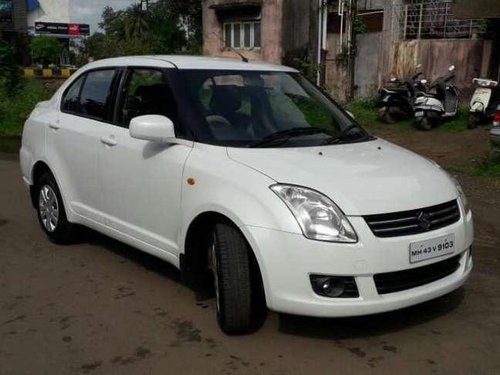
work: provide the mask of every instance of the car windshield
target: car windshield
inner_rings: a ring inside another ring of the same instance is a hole
[[[353,120],[354,119],[332,100],[299,74],[294,73],[270,71],[184,70],[182,80],[187,98],[186,108],[197,113],[195,124],[191,120],[191,127],[197,141],[233,147],[305,147],[331,144],[361,142],[374,139]]]

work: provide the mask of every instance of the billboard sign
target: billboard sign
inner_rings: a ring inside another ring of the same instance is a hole
[[[69,36],[88,36],[90,33],[90,27],[88,24],[66,23],[37,22],[35,24],[35,33],[40,34],[68,35]]]
[[[0,22],[12,22],[12,18],[13,2],[12,0],[0,0]]]

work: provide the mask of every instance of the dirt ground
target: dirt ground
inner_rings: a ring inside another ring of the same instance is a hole
[[[32,212],[15,157],[3,155],[0,161],[0,357],[0,374],[227,374],[500,374],[500,234],[499,179],[460,176],[471,202],[475,217],[476,239],[474,250],[475,266],[472,276],[463,288],[439,299],[400,311],[366,317],[343,319],[316,319],[270,313],[263,328],[255,334],[230,338],[220,332],[214,318],[214,301],[202,299],[180,283],[178,271],[167,264],[108,238],[95,234],[88,235],[82,243],[65,247],[52,244],[43,235]],[[384,137],[432,158],[443,165],[469,165],[471,156],[487,152],[487,132],[483,129],[457,133],[396,132],[389,128],[377,132]]]

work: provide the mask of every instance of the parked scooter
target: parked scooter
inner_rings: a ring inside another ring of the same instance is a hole
[[[414,105],[416,97],[419,96],[421,92],[425,92],[425,83],[428,81],[417,79],[422,75],[421,68],[421,64],[416,65],[416,72],[412,77],[401,80],[393,77],[387,82],[386,86],[379,90],[379,98],[378,100],[379,114],[382,120],[387,123],[393,123],[397,121],[412,118],[414,114]]]
[[[448,69],[448,73],[445,75],[436,79],[429,87],[429,92],[417,98],[416,98],[414,107],[415,117],[419,126],[425,130],[429,130],[433,127],[441,123],[452,119],[458,114],[459,93],[455,86],[449,83],[455,76],[454,71],[456,66],[452,65]]]
[[[468,123],[468,128],[471,129],[475,128],[482,122],[486,122],[491,119],[498,105],[500,105],[500,87],[497,81],[483,78],[474,78],[472,82],[476,84],[476,88],[470,102],[470,113]]]

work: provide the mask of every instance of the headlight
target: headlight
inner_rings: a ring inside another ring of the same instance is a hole
[[[459,197],[459,198],[462,203],[465,213],[467,215],[470,210],[469,204],[465,194],[461,186],[458,181],[453,176],[452,178],[455,184]]]
[[[304,187],[289,185],[276,184],[269,187],[280,197],[290,210],[296,219],[305,237],[311,239],[316,240],[336,242],[353,243],[357,242],[357,235],[348,220],[339,208],[327,197],[318,192]]]

